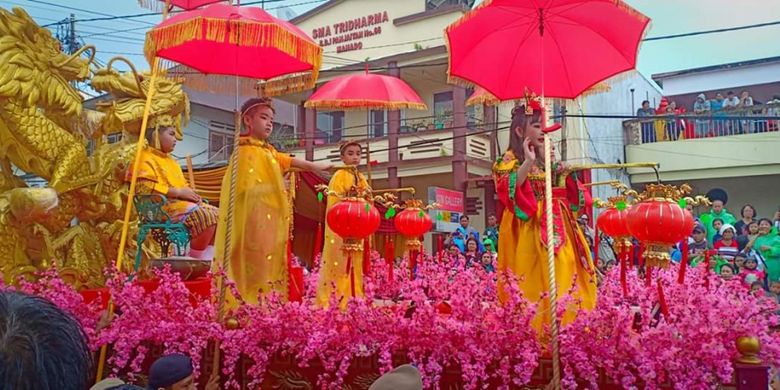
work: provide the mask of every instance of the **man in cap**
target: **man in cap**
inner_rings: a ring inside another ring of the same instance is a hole
[[[197,390],[197,383],[194,378],[191,360],[188,356],[180,354],[169,354],[158,359],[151,365],[149,372],[147,390]],[[218,376],[212,376],[205,388],[207,390],[215,390],[219,389]]]

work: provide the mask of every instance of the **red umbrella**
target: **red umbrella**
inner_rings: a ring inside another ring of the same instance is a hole
[[[602,80],[635,67],[638,47],[650,19],[619,0],[485,0],[479,7],[448,27],[445,32],[449,54],[450,81],[480,85],[501,101],[521,97],[526,89],[540,93],[544,96],[573,99]]]
[[[202,73],[235,76],[264,80],[269,83],[279,82],[284,84],[286,91],[309,89],[315,85],[321,63],[322,49],[308,36],[296,26],[274,17],[258,7],[242,7],[223,4],[213,4],[206,7],[174,15],[148,32],[145,47],[145,53],[150,63],[155,56],[179,63]]]
[[[426,105],[415,91],[407,84],[399,78],[385,75],[367,73],[341,76],[328,82],[318,89],[305,103],[305,107],[323,109],[388,109],[392,110],[405,109],[427,110]]]
[[[328,82],[318,89],[305,103],[305,107],[323,109],[387,109],[391,110],[406,109],[426,110],[427,106],[413,89],[400,78],[384,75],[368,73],[368,68],[365,73],[341,76]],[[369,182],[371,182],[370,144],[366,145]],[[367,133],[369,123],[367,119]],[[367,135],[367,141],[371,138]]]
[[[186,10],[191,10],[210,4],[221,2],[229,3],[229,0],[138,0],[139,5],[145,8],[155,11],[161,11],[165,8],[169,8],[173,6]]]

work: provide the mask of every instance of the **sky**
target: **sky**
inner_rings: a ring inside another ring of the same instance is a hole
[[[97,59],[104,63],[113,56],[124,55],[142,68],[145,61],[142,55],[144,32],[160,21],[159,14],[133,19],[102,21],[78,21],[103,16],[146,13],[151,12],[139,6],[137,0],[0,0],[0,7],[8,9],[15,6],[22,6],[41,25],[49,24],[69,17],[72,12],[75,16],[77,33],[85,43],[94,44],[98,49]],[[780,56],[780,25],[752,29],[646,42],[641,46],[637,69],[648,78],[653,74],[697,67],[775,56]],[[631,5],[651,18],[652,22],[646,37],[652,37],[770,22],[780,21],[780,1],[774,0],[626,0]],[[299,14],[323,3],[326,0],[267,0],[265,6],[266,10],[277,16],[280,9],[288,8]],[[244,0],[244,4],[259,6],[259,1]],[[425,1],[421,0],[358,0],[363,1]]]

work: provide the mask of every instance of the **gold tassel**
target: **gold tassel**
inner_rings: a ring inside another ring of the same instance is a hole
[[[427,110],[427,106],[423,103],[405,102],[400,101],[396,102],[390,102],[379,100],[353,99],[337,100],[320,100],[314,101],[310,100],[305,102],[304,105],[306,108],[325,109],[358,110],[373,109],[380,109],[397,110],[404,109]]]
[[[159,135],[159,125],[156,125],[154,129],[153,140],[154,138],[154,148],[158,150],[161,150],[160,138]]]

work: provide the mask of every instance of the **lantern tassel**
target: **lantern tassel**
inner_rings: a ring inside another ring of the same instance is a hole
[[[394,249],[393,245],[392,240],[389,235],[385,235],[385,261],[388,268],[388,282],[391,283],[393,282],[394,256]]]
[[[347,272],[349,273],[350,285],[351,296],[355,298],[355,282],[353,269],[352,262],[352,251],[348,251],[347,254]]]
[[[437,249],[438,247],[437,259],[440,263],[442,261],[444,248],[443,247],[443,239],[442,235],[437,235]]]
[[[640,268],[644,267],[645,263],[644,252],[645,254],[645,245],[644,243],[640,243],[638,254],[638,260],[637,258],[638,267]],[[633,262],[632,260],[632,264],[633,266]]]
[[[371,250],[370,241],[368,237],[363,240],[363,275],[369,275],[371,271],[371,263],[370,252]]]
[[[628,296],[627,278],[627,258],[629,255],[628,249],[622,247],[619,254],[620,262],[620,281],[623,292],[624,299]]]
[[[594,238],[593,259],[593,263],[595,268],[598,268],[599,263],[599,259],[598,254],[599,254],[600,236],[597,224],[594,229]]]
[[[649,288],[651,287],[652,279],[652,266],[648,265],[647,265],[645,269],[645,283],[647,288]]]
[[[703,264],[705,268],[704,276],[705,280],[704,279],[704,284],[707,289],[710,285],[709,281],[710,265],[709,267],[710,258],[711,254],[710,251],[705,251],[704,254],[704,259]]]
[[[416,267],[417,263],[416,254],[417,250],[410,250],[409,253],[409,262],[410,276],[410,280],[414,280],[414,271]]]
[[[682,247],[682,251],[681,262],[678,277],[678,284],[683,284],[685,280],[685,277],[688,265],[689,255],[689,245],[687,237],[683,240]]]
[[[665,318],[668,318],[669,312],[669,310],[668,305],[666,301],[663,287],[661,278],[660,277],[655,281],[657,281],[657,285],[659,301],[660,308],[661,312]]]

